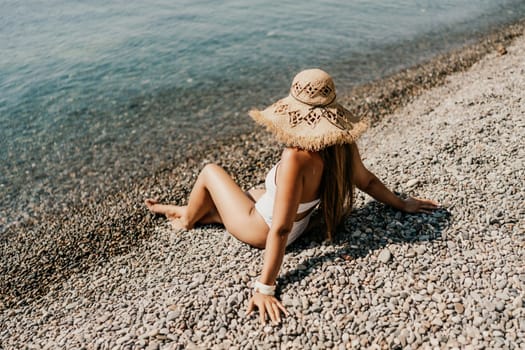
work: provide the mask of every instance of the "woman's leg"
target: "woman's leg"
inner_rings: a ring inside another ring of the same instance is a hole
[[[254,202],[257,202],[260,197],[266,192],[265,189],[253,188],[248,191],[244,193]]]
[[[219,218],[229,232],[238,239],[255,247],[264,248],[269,228],[261,216],[255,211],[254,203],[222,168],[213,164],[208,164],[201,172],[190,194],[188,204],[184,210],[180,207],[172,209],[180,215],[178,220],[183,227],[190,229],[197,223],[215,216]],[[160,209],[171,209],[164,207],[157,207]]]
[[[192,228],[194,224],[211,211],[216,210],[227,230],[238,239],[249,244],[260,248],[264,248],[267,234],[269,229],[262,217],[255,211],[254,202],[248,198],[244,192],[222,168],[214,164],[208,164],[201,172],[194,186],[190,195],[185,216],[181,217],[183,224],[188,228]]]

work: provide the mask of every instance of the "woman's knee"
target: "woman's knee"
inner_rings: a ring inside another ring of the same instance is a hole
[[[201,175],[206,175],[210,173],[215,173],[220,170],[222,170],[222,169],[219,165],[212,163],[208,163],[210,164],[206,164],[201,171]]]
[[[209,163],[204,166],[203,170],[205,169],[213,171],[222,170],[224,169],[216,163]]]
[[[209,163],[203,167],[199,176],[205,179],[208,178],[213,177],[218,174],[222,172],[224,172],[224,170],[222,167],[218,165],[213,163]]]

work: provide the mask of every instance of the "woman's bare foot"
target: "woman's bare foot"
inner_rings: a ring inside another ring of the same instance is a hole
[[[186,206],[181,206],[171,205],[159,204],[157,200],[149,198],[145,200],[145,204],[150,211],[154,213],[164,215],[170,220],[172,228],[176,230],[188,230],[192,228],[187,225],[187,221],[185,220],[185,216],[187,208]]]
[[[170,221],[172,229],[177,230],[188,230],[191,228],[187,227],[187,226],[182,218],[171,218]]]
[[[157,200],[149,198],[145,200],[145,204],[150,211],[154,213],[159,214],[165,215],[169,219],[175,219],[183,217],[186,213],[186,206],[167,205],[163,204],[159,204]]]

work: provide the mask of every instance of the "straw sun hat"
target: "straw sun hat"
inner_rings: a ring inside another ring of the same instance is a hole
[[[271,105],[262,111],[254,109],[249,112],[250,116],[258,123],[266,127],[281,141],[290,146],[297,147],[307,150],[316,151],[335,144],[353,143],[368,127],[367,121],[353,115],[345,108],[336,102],[335,86],[331,77],[325,72],[319,69],[308,69],[297,74],[293,80],[289,95]]]

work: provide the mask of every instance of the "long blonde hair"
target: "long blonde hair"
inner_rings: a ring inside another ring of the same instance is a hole
[[[353,147],[350,143],[349,144],[334,145],[319,151],[324,163],[324,168],[321,183],[321,211],[326,227],[326,238],[331,241],[337,228],[349,214],[353,206],[354,186],[352,179],[352,159]]]

